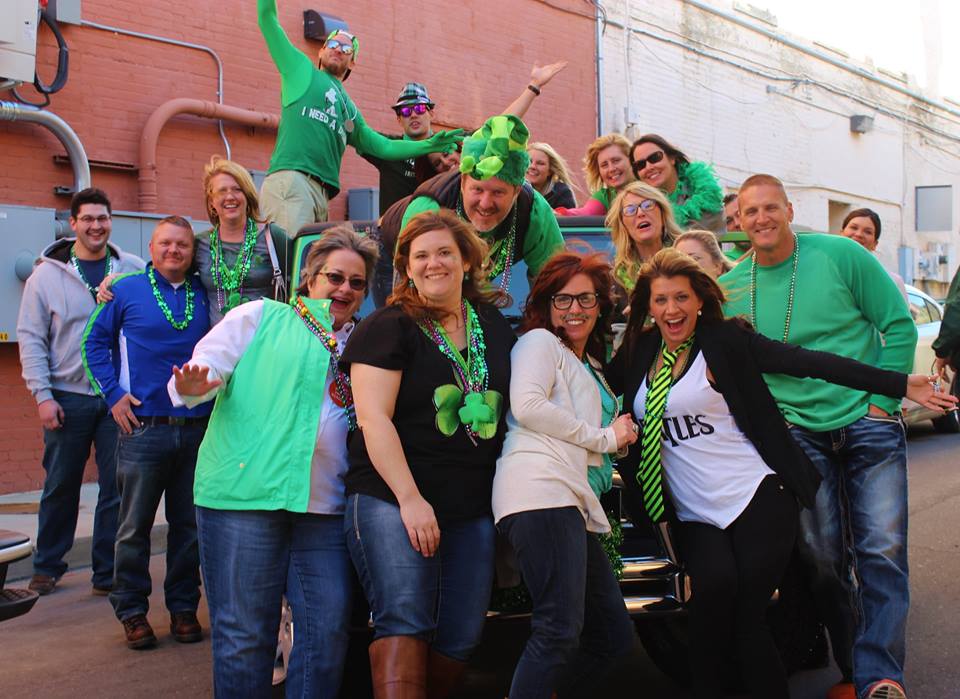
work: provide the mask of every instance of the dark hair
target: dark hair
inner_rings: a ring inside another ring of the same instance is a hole
[[[299,295],[307,295],[309,284],[324,266],[329,255],[338,250],[345,250],[355,253],[364,261],[365,277],[368,283],[364,296],[369,292],[369,281],[373,279],[374,269],[379,253],[379,246],[372,238],[358,234],[350,224],[338,224],[323,231],[322,237],[311,244],[301,271],[301,280],[295,292]]]
[[[473,304],[482,303],[501,305],[507,299],[504,293],[491,287],[486,277],[488,245],[475,231],[472,225],[460,219],[454,211],[447,209],[419,213],[411,218],[399,234],[394,258],[395,284],[386,302],[390,305],[399,305],[406,314],[417,320],[433,319],[441,320],[443,311],[427,304],[410,281],[407,272],[412,242],[423,234],[438,230],[449,230],[468,269],[461,286],[462,297]]]
[[[728,194],[724,196],[723,200],[723,205],[725,206],[734,201],[738,199],[738,192],[734,192]]]
[[[631,169],[635,170],[636,160],[634,154],[635,148],[639,145],[647,143],[654,144],[664,151],[665,155],[674,160],[674,167],[679,174],[686,165],[689,164],[689,158],[681,151],[668,142],[660,136],[655,134],[646,134],[635,140],[631,146],[629,152],[629,157],[631,165]]]
[[[722,306],[725,300],[725,294],[716,281],[691,257],[673,248],[665,248],[656,253],[651,259],[642,265],[630,302],[631,311],[626,329],[624,345],[619,351],[631,351],[641,334],[649,328],[646,323],[649,313],[651,294],[651,284],[654,279],[682,276],[688,278],[694,293],[702,303],[702,319],[719,321],[724,318]]]
[[[536,278],[525,303],[521,327],[522,333],[537,328],[544,328],[556,334],[563,343],[568,344],[563,329],[554,327],[551,321],[552,296],[558,292],[577,274],[584,274],[590,278],[598,295],[599,313],[595,326],[588,339],[586,349],[587,353],[602,364],[606,358],[606,342],[609,335],[614,305],[611,294],[612,284],[612,268],[604,252],[579,252],[568,250],[556,253],[547,261]]]
[[[875,229],[875,239],[879,241],[881,233],[881,220],[878,214],[874,211],[868,208],[861,208],[851,211],[844,219],[841,227],[841,231],[845,229],[850,221],[855,218],[862,217],[866,217],[870,219],[874,225]]]
[[[82,206],[86,204],[93,204],[102,205],[106,207],[108,214],[112,214],[112,209],[110,201],[105,192],[98,188],[87,188],[75,193],[72,198],[70,208],[71,218],[76,219]]]

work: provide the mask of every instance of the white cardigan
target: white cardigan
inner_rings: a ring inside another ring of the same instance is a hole
[[[492,505],[495,522],[510,514],[532,510],[573,506],[579,509],[585,520],[587,530],[593,532],[610,532],[609,523],[597,497],[589,486],[586,468],[602,464],[602,454],[617,451],[616,437],[612,427],[600,428],[602,409],[599,389],[589,369],[547,329],[535,329],[522,336],[511,351],[510,408],[506,418],[508,429],[494,479]]]

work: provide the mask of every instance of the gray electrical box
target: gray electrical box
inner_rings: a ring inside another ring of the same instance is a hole
[[[363,221],[375,220],[379,218],[379,188],[375,187],[369,187],[365,188],[354,188],[348,190],[347,216],[348,220]]]
[[[49,0],[48,11],[58,23],[63,23],[81,25],[81,0]]]
[[[0,81],[9,80],[30,83],[34,81],[36,58],[36,45],[38,14],[38,6],[36,0],[2,0],[2,8],[0,20]]]

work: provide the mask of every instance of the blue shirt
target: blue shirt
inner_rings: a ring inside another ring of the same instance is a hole
[[[173,365],[181,366],[191,358],[195,345],[209,330],[210,324],[207,297],[196,274],[189,279],[194,299],[193,318],[183,330],[176,330],[164,315],[154,296],[147,272],[153,268],[149,264],[146,271],[118,277],[113,283],[114,298],[110,303],[100,304],[90,317],[81,342],[81,352],[87,376],[97,393],[103,396],[111,408],[128,392],[142,403],[133,409],[136,416],[167,416],[196,417],[208,415],[213,408],[209,401],[192,409],[173,406],[166,389]],[[154,272],[159,292],[169,308],[175,321],[182,321],[185,317],[187,294],[186,283],[174,288],[161,274]]]

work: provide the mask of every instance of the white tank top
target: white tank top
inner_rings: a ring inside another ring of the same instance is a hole
[[[762,479],[773,472],[765,463],[750,440],[739,429],[723,396],[709,384],[706,374],[707,364],[699,351],[688,370],[670,390],[663,419],[662,446],[662,459],[666,481],[670,489],[678,518],[682,521],[701,522],[725,529],[745,510]],[[639,419],[643,415],[648,384],[648,377],[641,384],[634,403],[634,415]]]

